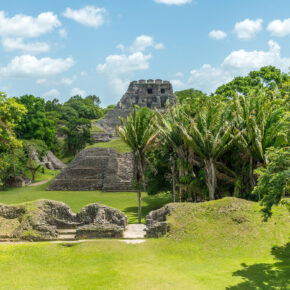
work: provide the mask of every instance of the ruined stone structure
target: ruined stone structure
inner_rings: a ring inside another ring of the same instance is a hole
[[[30,203],[15,205],[16,206],[0,204],[0,239],[6,239],[29,240],[33,241],[42,240],[68,240],[88,238],[121,238],[126,227],[127,223],[127,218],[123,213],[116,209],[96,203],[88,205],[82,209],[79,213],[73,213],[69,206],[62,202],[50,200],[38,200]]]
[[[125,118],[133,111],[134,105],[138,105],[140,107],[147,107],[151,109],[155,109],[161,110],[165,109],[167,105],[174,105],[176,97],[173,93],[173,89],[171,83],[168,81],[163,81],[158,79],[156,80],[146,80],[132,81],[129,86],[127,92],[123,96],[119,102],[116,107],[108,112],[105,118],[97,122],[97,126],[101,127],[107,132],[114,133],[116,125],[120,124],[119,116]]]
[[[175,101],[175,97],[173,91],[171,83],[167,81],[163,81],[158,79],[159,80],[146,80],[132,81],[129,86],[127,91],[120,101],[117,105],[117,108],[124,109],[133,109],[134,105],[138,105],[140,107],[147,107],[151,109],[157,108],[158,109],[165,109],[167,101],[169,105],[173,105]]]
[[[92,190],[115,191],[127,191],[131,189],[133,177],[133,157],[131,153],[121,154],[110,148],[88,148],[81,151],[75,158],[53,181],[46,190]]]

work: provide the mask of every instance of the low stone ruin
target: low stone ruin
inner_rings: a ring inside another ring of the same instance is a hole
[[[127,223],[127,218],[123,213],[116,209],[105,206],[97,203],[91,204],[83,208],[80,213],[73,213],[70,208],[66,203],[49,200],[40,200],[15,206],[0,204],[0,239],[11,239],[36,241],[45,240],[54,240],[58,239],[60,230],[67,229],[75,229],[77,239],[92,238],[121,238]]]
[[[132,189],[133,171],[133,157],[132,153],[121,154],[110,148],[88,148],[81,151],[75,158],[53,181],[46,190],[91,190],[114,191],[128,191]]]
[[[174,204],[168,204],[161,208],[156,210],[151,211],[146,217],[146,227],[147,225],[146,232],[146,237],[151,238],[158,238],[164,235],[168,232],[167,216],[171,215],[171,214],[174,210]]]

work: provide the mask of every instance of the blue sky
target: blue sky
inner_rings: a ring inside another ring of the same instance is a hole
[[[18,96],[29,93],[49,99],[58,98],[63,102],[75,94],[87,95],[94,94],[101,98],[103,106],[117,102],[123,94],[131,80],[140,79],[159,78],[172,81],[175,90],[194,87],[209,93],[218,86],[238,75],[245,75],[251,70],[267,65],[275,65],[287,73],[290,66],[290,0],[137,0],[63,1],[10,0],[0,5],[0,88],[10,96]]]

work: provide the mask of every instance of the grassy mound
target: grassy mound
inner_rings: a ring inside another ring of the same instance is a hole
[[[218,200],[194,204],[192,203],[178,204],[174,204],[174,210],[171,216],[167,217],[170,230],[169,238],[177,240],[183,239],[199,241],[200,245],[216,245],[214,248],[222,246],[237,247],[244,245],[250,244],[255,240],[264,244],[268,242],[278,241],[287,242],[290,231],[290,215],[286,208],[282,207],[278,207],[274,208],[273,218],[267,222],[263,222],[259,204],[258,203],[232,197],[228,197]]]

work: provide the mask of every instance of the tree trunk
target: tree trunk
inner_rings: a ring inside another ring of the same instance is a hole
[[[32,176],[32,182],[36,181],[35,180],[36,170],[31,170]]]
[[[138,194],[138,223],[141,224],[141,217],[142,213],[141,202],[141,191],[139,187]]]
[[[175,167],[173,163],[173,161],[171,165],[172,179],[172,201],[175,202],[175,198],[176,194],[175,189],[176,185],[175,184]]]
[[[251,154],[250,156],[249,172],[249,181],[251,190],[253,190],[256,184],[255,181],[253,171],[253,158]],[[259,199],[260,201],[260,197],[259,195]]]
[[[206,184],[208,188],[209,192],[209,198],[210,200],[214,200],[215,198],[216,178],[216,172],[214,163],[212,158],[208,159],[210,160],[205,160],[205,174]]]

